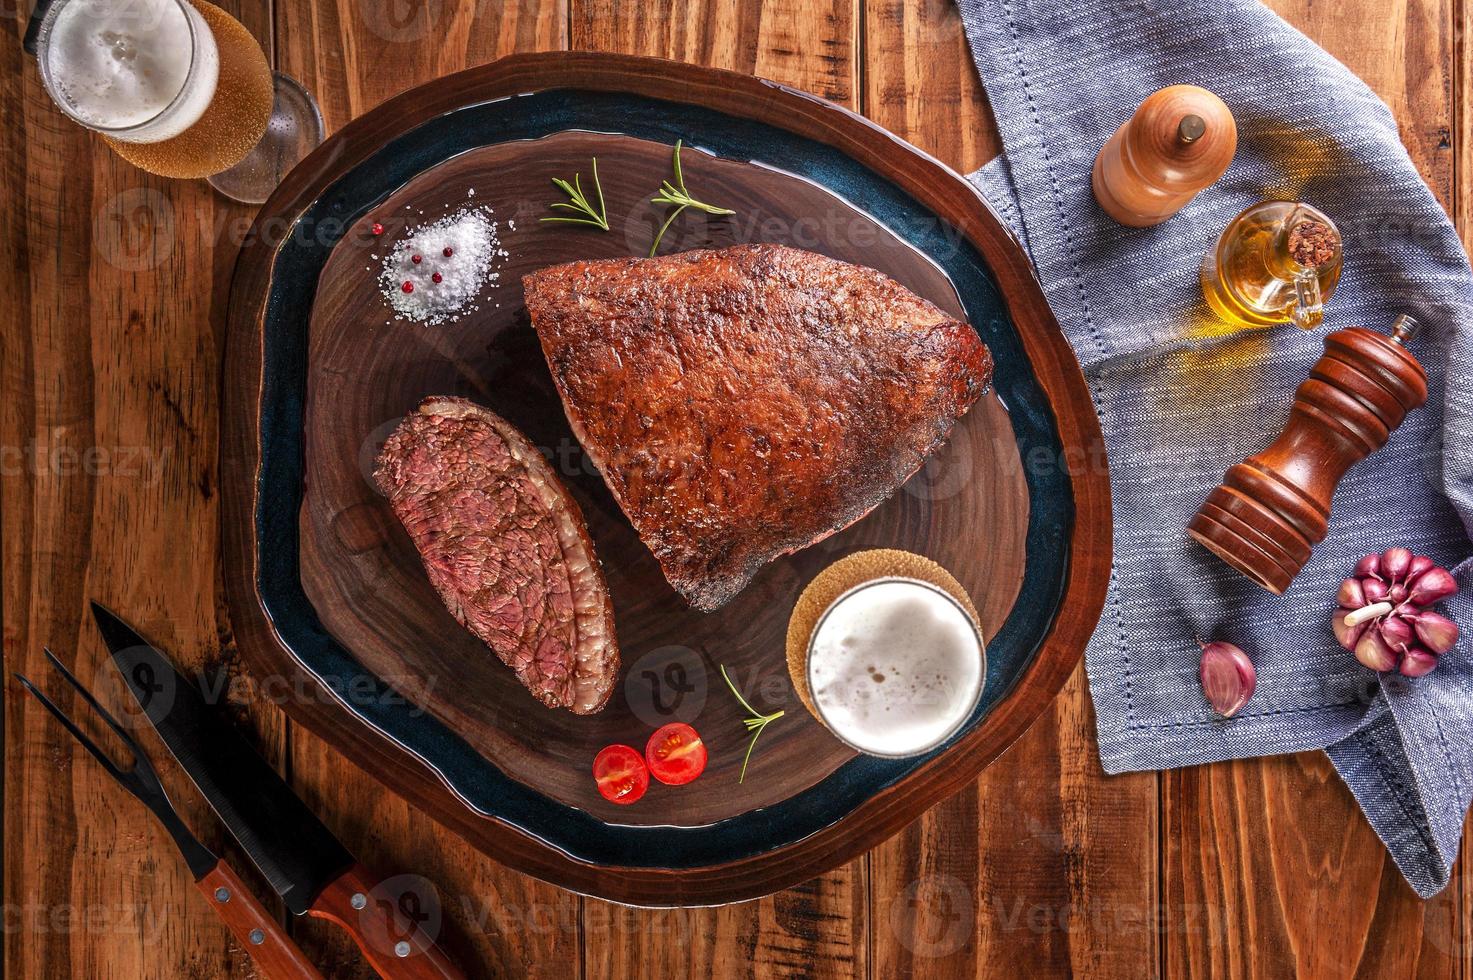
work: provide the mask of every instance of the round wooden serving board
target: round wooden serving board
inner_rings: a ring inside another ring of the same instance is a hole
[[[804,585],[834,558],[864,548],[902,548],[927,554],[958,574],[993,632],[1012,606],[1022,580],[1028,496],[1010,424],[996,395],[990,393],[958,425],[947,445],[901,493],[845,532],[771,565],[735,599],[714,613],[695,612],[668,584],[571,433],[522,301],[521,276],[547,266],[576,259],[646,254],[662,214],[648,199],[670,173],[670,146],[615,134],[566,133],[472,150],[416,177],[361,220],[385,226],[383,237],[351,233],[339,242],[323,271],[311,320],[308,372],[306,492],[302,518],[302,582],[325,627],[372,672],[436,715],[507,775],[550,796],[615,822],[692,826],[714,822],[781,801],[814,784],[854,756],[806,713],[788,684],[784,654],[788,615]],[[624,666],[623,683],[603,712],[586,718],[540,707],[484,645],[456,623],[428,582],[412,544],[369,478],[371,460],[396,422],[427,395],[464,395],[510,420],[547,455],[578,499],[609,583]],[[661,244],[667,249],[758,240],[794,245],[877,268],[961,318],[960,298],[937,266],[859,210],[813,183],[754,164],[716,159],[688,146],[681,155],[687,186],[707,199],[736,206],[735,218],[682,221]],[[489,207],[497,218],[504,256],[478,310],[441,327],[394,321],[376,280],[383,256],[404,223],[430,220],[469,205]],[[651,730],[677,716],[698,726],[710,751],[707,773],[696,788],[658,787],[635,807],[604,801],[589,774],[599,748],[620,741],[641,749]],[[546,175],[587,174],[596,155],[613,226],[611,233],[538,221],[556,195]],[[737,781],[745,747],[744,711],[719,678],[720,664],[764,712],[787,708],[789,716],[767,729],[746,781]],[[680,663],[685,680],[672,685],[663,668],[670,657]]]
[[[577,890],[641,904],[706,903],[750,897],[796,882],[854,856],[972,777],[1037,715],[1073,667],[1100,609],[1109,559],[1108,495],[1100,438],[1083,381],[1016,247],[968,185],[945,168],[842,109],[756,79],[644,59],[558,54],[514,57],[408,92],[351,124],[296,170],[264,209],[238,268],[228,360],[225,524],[232,610],[242,650],[257,673],[287,676],[329,696],[291,698],[283,707],[397,790],[503,862]],[[900,492],[850,529],[768,567],[722,610],[696,613],[670,588],[571,434],[522,302],[521,276],[560,261],[646,254],[665,211],[648,200],[670,172],[674,138],[683,137],[685,183],[696,197],[737,210],[730,219],[688,212],[667,231],[661,252],[755,241],[791,244],[878,269],[978,328],[998,359],[997,384],[956,427],[948,443]],[[503,415],[544,451],[580,505],[609,583],[624,666],[606,710],[584,718],[538,705],[493,653],[456,623],[429,584],[413,546],[371,481],[372,461],[387,434],[425,395],[463,395]],[[975,598],[989,642],[988,690],[971,726],[925,760],[857,759],[811,718],[790,688],[783,654],[788,615],[803,586],[833,559],[874,546],[919,551],[950,569]],[[490,208],[504,250],[474,311],[435,327],[395,318],[377,282],[382,259],[406,230],[468,206]],[[655,785],[637,805],[617,807],[598,796],[589,769],[599,747],[619,741],[641,748],[655,727],[675,718],[696,724],[711,751],[707,773],[686,788]],[[550,179],[581,173],[587,191],[595,156],[612,230],[539,223],[559,194]],[[788,712],[764,732],[743,783],[744,712],[718,675],[722,665],[759,710]]]

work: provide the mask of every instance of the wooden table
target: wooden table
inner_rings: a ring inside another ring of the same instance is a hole
[[[150,977],[255,975],[199,896],[165,834],[47,719],[7,672],[44,676],[40,648],[47,643],[112,705],[126,698],[83,611],[90,596],[121,609],[179,658],[228,671],[238,720],[349,847],[384,873],[418,871],[440,886],[457,953],[476,975],[665,977],[685,975],[1032,976],[1468,976],[1469,884],[1459,868],[1448,891],[1424,904],[1405,883],[1322,754],[1109,778],[1101,771],[1082,666],[1051,709],[975,784],[857,862],[763,901],[709,910],[637,911],[585,899],[503,869],[469,848],[282,717],[241,672],[221,594],[217,528],[219,383],[225,303],[238,242],[252,215],[199,184],[162,181],[130,168],[54,110],[18,43],[4,45],[0,250],[14,290],[4,307],[0,517],[5,662],[3,963],[7,977]],[[276,64],[315,92],[330,130],[408,86],[515,51],[572,47],[659,55],[765,75],[855,108],[965,172],[992,158],[998,146],[952,0],[482,0],[277,0],[271,4],[226,3],[262,39]],[[1392,105],[1413,158],[1467,237],[1470,227],[1469,9],[1454,0],[1274,0],[1273,6],[1357,71]],[[192,786],[147,732],[168,790],[198,834],[244,866]],[[344,938],[314,922],[290,923],[302,945],[329,977],[372,975]]]

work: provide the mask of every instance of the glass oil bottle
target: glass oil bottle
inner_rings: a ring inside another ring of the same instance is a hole
[[[1202,259],[1201,278],[1205,300],[1215,313],[1229,323],[1250,326],[1265,326],[1288,322],[1309,330],[1321,323],[1324,303],[1333,294],[1341,274],[1342,242],[1339,231],[1327,216],[1307,204],[1285,201],[1265,201],[1248,208],[1231,221],[1212,250]]]

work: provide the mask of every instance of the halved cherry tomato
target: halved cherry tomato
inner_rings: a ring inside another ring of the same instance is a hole
[[[649,773],[644,760],[636,750],[626,745],[616,744],[604,747],[594,759],[593,771],[599,791],[603,797],[617,804],[632,804],[643,796],[649,785]]]
[[[657,780],[669,785],[681,785],[693,781],[703,772],[707,762],[707,750],[697,732],[689,725],[682,723],[671,723],[660,728],[652,736],[647,745],[646,758],[650,769]]]

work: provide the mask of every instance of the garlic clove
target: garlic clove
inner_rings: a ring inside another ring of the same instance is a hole
[[[1409,584],[1408,600],[1420,607],[1435,603],[1456,593],[1458,589],[1456,582],[1444,568],[1434,567],[1424,572]]]
[[[1381,567],[1384,575],[1394,581],[1402,580],[1411,564],[1413,556],[1409,549],[1402,547],[1393,547],[1382,554]]]
[[[1381,565],[1381,556],[1377,554],[1370,554],[1362,558],[1355,567],[1353,573],[1357,578],[1374,577],[1380,577]]]
[[[1353,652],[1356,658],[1362,665],[1379,672],[1385,672],[1395,669],[1399,659],[1397,654],[1384,640],[1379,629],[1367,629],[1357,643]]]
[[[1404,655],[1398,669],[1401,674],[1408,677],[1420,677],[1432,671],[1437,665],[1438,658],[1428,651],[1419,647],[1412,647]]]
[[[1353,651],[1359,639],[1368,627],[1364,622],[1349,626],[1344,620],[1353,610],[1341,609],[1332,616],[1332,628],[1337,641],[1346,651]]]
[[[1384,641],[1394,650],[1403,650],[1414,642],[1415,636],[1412,625],[1404,619],[1398,616],[1389,616],[1382,621],[1378,628]]]
[[[1438,655],[1445,654],[1456,644],[1459,634],[1459,629],[1455,622],[1435,612],[1425,611],[1415,615],[1413,625],[1417,639],[1433,653]]]
[[[1343,581],[1338,594],[1337,600],[1339,605],[1348,609],[1360,608],[1368,603],[1360,580],[1356,578],[1348,578]]]
[[[1384,581],[1374,578],[1366,578],[1361,580],[1362,590],[1368,603],[1376,603],[1385,600],[1389,594],[1389,587]]]
[[[1203,643],[1200,667],[1200,677],[1204,693],[1216,712],[1224,717],[1231,717],[1247,703],[1256,689],[1256,671],[1246,653],[1234,645],[1223,642]]]

